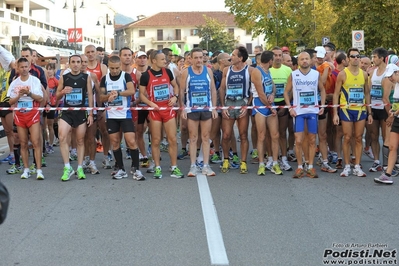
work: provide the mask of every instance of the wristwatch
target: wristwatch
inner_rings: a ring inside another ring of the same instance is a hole
[[[178,100],[179,98],[179,94],[174,94],[174,95]]]

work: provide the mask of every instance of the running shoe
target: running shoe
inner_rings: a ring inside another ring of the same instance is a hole
[[[366,175],[362,170],[360,167],[355,167],[353,170],[353,175],[360,177],[366,177]]]
[[[333,152],[332,155],[331,163],[333,164],[337,164],[338,160],[338,154],[335,152]]]
[[[87,167],[87,168],[90,172],[92,175],[99,174],[100,174],[99,170],[97,168],[95,163],[90,163]]]
[[[266,165],[262,164],[261,165],[260,164],[257,172],[257,175],[259,176],[263,175],[261,176],[265,175],[265,166]]]
[[[131,159],[131,156],[129,148],[128,150],[127,148],[126,153],[125,159]]]
[[[78,159],[77,154],[70,153],[69,158],[70,161],[77,161],[77,157]]]
[[[393,182],[392,178],[387,176],[385,173],[382,173],[380,177],[374,178],[374,182],[383,184],[387,184],[389,185],[393,184]]]
[[[175,167],[172,172],[171,175],[171,177],[178,178],[184,178],[184,175],[178,167]]]
[[[169,144],[167,143],[161,143],[160,146],[160,151],[163,152],[168,152],[168,148]]]
[[[155,172],[153,178],[158,179],[162,178],[162,171],[160,167],[156,167],[155,170]]]
[[[133,174],[133,179],[137,181],[142,181],[146,180],[144,176],[140,170],[136,170]]]
[[[0,161],[2,163],[8,163],[8,162],[13,160],[14,158],[14,156],[11,152],[8,156]]]
[[[113,179],[118,179],[127,178],[128,176],[128,175],[124,170],[120,169],[119,169],[117,173],[116,172],[114,176],[113,174]]]
[[[30,174],[36,174],[36,168],[35,164],[31,164],[30,168],[29,166]]]
[[[78,168],[76,174],[77,174],[77,178],[80,180],[82,179],[86,179],[86,178],[83,168]]]
[[[290,153],[287,153],[287,157],[288,161],[295,162],[297,161],[297,159],[294,153],[290,152],[292,153],[288,152]]]
[[[41,171],[39,172],[38,170],[36,179],[39,180],[44,180],[44,176],[42,172]]]
[[[21,176],[21,179],[27,179],[31,176],[30,172],[26,171],[24,171]]]
[[[232,162],[234,164],[240,165],[238,164],[240,164],[240,160],[238,156],[237,155],[233,155]]]
[[[154,173],[155,164],[154,163],[151,159],[150,162],[146,172],[149,173]]]
[[[348,177],[351,173],[351,168],[349,167],[345,167],[341,173],[340,176],[343,177]]]
[[[273,161],[269,160],[268,160],[265,166],[265,169],[269,171],[272,171],[273,163]]]
[[[187,175],[189,177],[196,177],[197,171],[197,166],[193,165],[190,167],[190,169]]]
[[[241,162],[240,167],[240,173],[242,174],[246,174],[248,173],[247,164],[246,162]]]
[[[363,151],[363,153],[371,159],[374,160],[374,156],[372,151],[370,147],[368,149],[364,148]]]
[[[383,170],[382,166],[378,163],[374,162],[370,169],[368,170],[371,172],[376,172],[381,171]]]
[[[17,174],[22,172],[23,171],[23,167],[21,166],[17,166],[14,164],[10,167],[12,168],[7,169],[6,172],[8,174]]]
[[[321,171],[330,173],[334,173],[337,172],[337,169],[332,168],[329,164],[330,163],[323,162],[322,166],[321,167]]]
[[[259,157],[257,149],[253,149],[255,150],[251,151],[251,164],[255,164],[259,163]]]
[[[340,159],[337,159],[336,165],[336,169],[343,169],[343,162],[342,158],[338,158]]]
[[[204,167],[202,169],[202,174],[208,176],[208,177],[210,176],[214,176],[216,175],[214,171],[213,171],[209,165],[204,165]]]
[[[46,161],[44,157],[42,157],[41,162],[41,166],[43,167],[47,167],[47,165]]]
[[[297,168],[295,171],[294,176],[293,174],[293,178],[301,178],[303,177],[305,173],[304,169],[300,168]]]
[[[204,162],[203,161],[197,162],[199,161],[196,161],[196,165],[200,171],[201,169],[202,171],[203,165],[204,167]]]
[[[141,161],[140,163],[140,167],[144,168],[148,168],[150,164],[149,159],[146,157],[144,157]]]
[[[314,168],[310,168],[312,169],[308,169],[307,174],[308,177],[313,178],[318,178],[318,176],[316,172],[316,169]]]
[[[225,159],[224,160],[222,166],[222,170],[221,168],[222,173],[227,173],[229,171],[230,165],[229,160]]]
[[[187,151],[188,150],[184,150],[182,149],[178,155],[177,158],[178,160],[182,160],[189,157],[189,155]]]
[[[274,165],[273,164],[271,171],[273,173],[277,175],[281,175],[283,174],[278,163]]]
[[[112,168],[110,162],[109,158],[108,157],[108,156],[104,158],[102,162],[102,167],[105,169],[110,169]]]
[[[285,171],[291,171],[293,170],[289,163],[287,163],[289,162],[285,160],[281,160],[279,164],[281,169]]]
[[[64,167],[64,171],[62,177],[61,176],[61,181],[66,181],[70,180],[70,177],[75,173],[72,167],[66,168],[68,167]]]
[[[211,158],[211,160],[210,158],[211,163],[217,164],[222,162],[222,158],[218,155],[215,153],[214,153]]]

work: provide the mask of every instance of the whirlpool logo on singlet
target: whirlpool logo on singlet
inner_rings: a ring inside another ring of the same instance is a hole
[[[307,80],[295,79],[295,84],[298,86],[316,86],[317,84],[317,80],[311,81]]]

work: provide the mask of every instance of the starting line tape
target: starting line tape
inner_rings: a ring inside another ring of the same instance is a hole
[[[23,111],[35,110],[46,111],[51,111],[55,110],[64,111],[70,111],[93,110],[101,111],[106,110],[115,110],[119,111],[126,110],[138,110],[136,111],[145,110],[207,110],[221,110],[246,109],[278,109],[285,108],[287,109],[292,108],[296,108],[297,106],[247,106],[243,106],[205,107],[159,107],[158,109],[151,107],[37,107],[29,108],[7,107],[0,107],[0,110]],[[301,108],[306,108],[317,107],[321,108],[332,107],[339,107],[343,108],[368,106],[372,107],[375,106],[379,106],[392,105],[390,104],[351,104],[347,105],[315,105],[299,106]]]

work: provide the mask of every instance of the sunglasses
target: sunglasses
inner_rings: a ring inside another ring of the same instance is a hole
[[[353,58],[360,58],[360,55],[351,55],[348,57]]]
[[[208,53],[203,53],[203,56],[208,56],[210,54]]]

